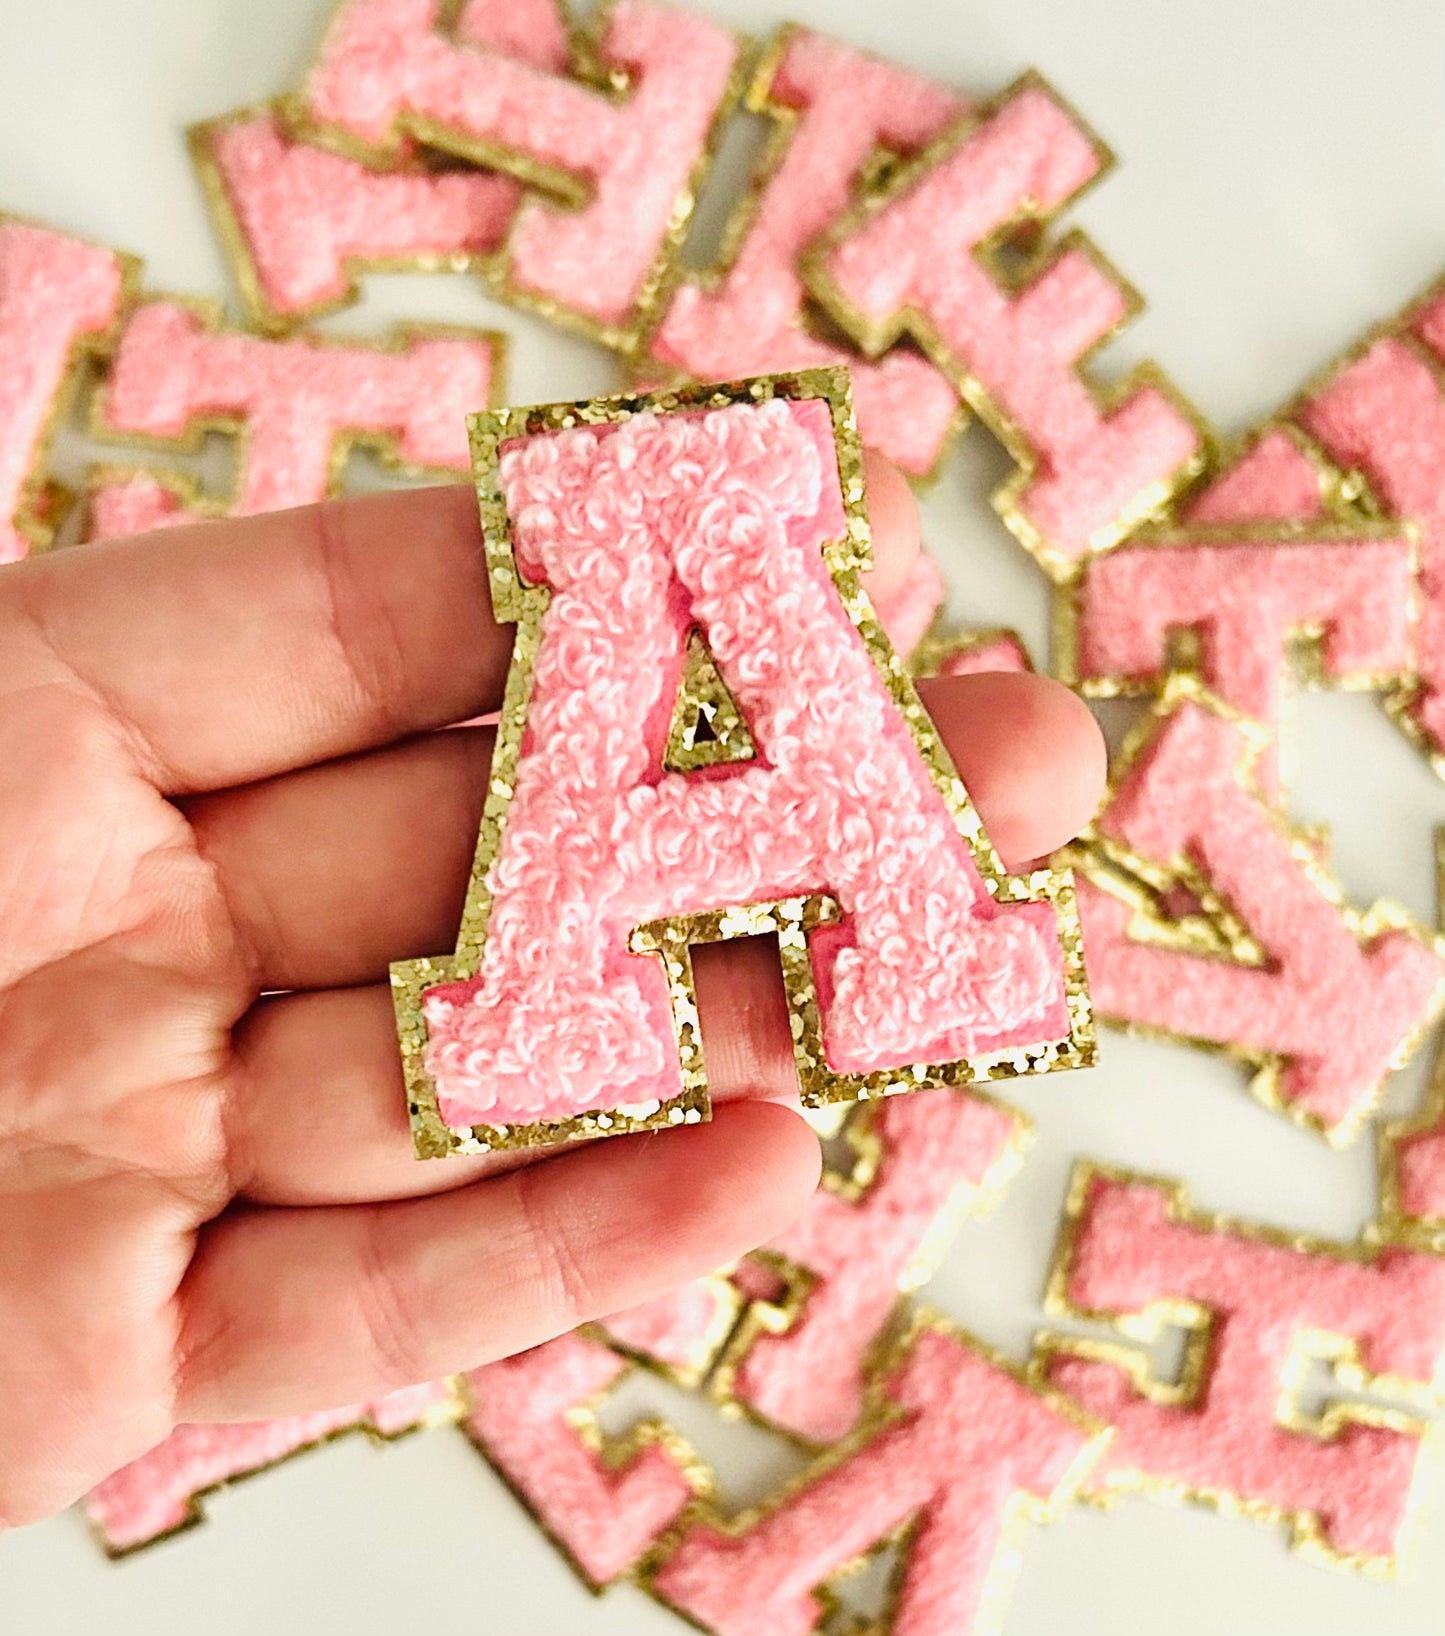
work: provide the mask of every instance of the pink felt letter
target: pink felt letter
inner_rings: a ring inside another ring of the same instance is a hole
[[[916,351],[898,347],[873,364],[813,333],[798,263],[804,248],[846,211],[863,168],[883,149],[904,155],[919,151],[965,110],[957,95],[934,82],[808,29],[786,30],[769,73],[749,93],[747,107],[784,125],[786,146],[780,157],[770,151],[754,184],[761,190],[738,208],[736,249],[719,275],[679,286],[649,345],[653,360],[698,380],[728,380],[761,373],[839,363],[850,364],[862,440],[916,476],[932,471],[961,412],[953,385]]]
[[[738,58],[739,42],[703,17],[638,0],[620,0],[608,13],[599,53],[606,69],[625,78],[629,89],[620,97],[441,31],[442,0],[346,0],[307,82],[306,113],[317,125],[374,147],[394,148],[401,129],[484,164],[499,165],[544,186],[567,178],[586,203],[529,201],[520,210],[508,247],[508,293],[585,322],[612,341],[632,331],[660,261],[690,211],[694,178]]]
[[[290,138],[274,116],[266,113],[222,121],[196,135],[205,173],[214,178],[217,203],[240,244],[242,286],[255,318],[268,328],[286,329],[303,317],[356,299],[353,272],[359,267],[440,268],[465,265],[499,251],[523,193],[515,179],[487,171],[410,169],[383,171]]]
[[[882,1402],[902,1414],[839,1462],[835,1460],[763,1518],[736,1535],[701,1523],[690,1530],[654,1578],[659,1595],[713,1636],[803,1636],[816,1629],[823,1609],[815,1591],[845,1565],[911,1522],[890,1628],[893,1636],[968,1636],[1009,1568],[1020,1501],[1037,1518],[1067,1491],[1095,1441],[1090,1431],[962,1338],[941,1329],[924,1328],[884,1380]]]
[[[541,1120],[671,1100],[683,1089],[665,971],[659,960],[629,952],[633,928],[679,917],[824,893],[840,906],[844,921],[813,933],[810,950],[828,1066],[837,1075],[869,1074],[1073,1038],[1057,912],[1051,901],[996,901],[919,750],[923,723],[908,724],[849,615],[822,552],[849,538],[829,403],[775,398],[689,413],[638,412],[619,424],[530,433],[503,446],[499,474],[517,566],[526,582],[549,587],[523,740],[498,849],[488,874],[489,918],[476,976],[434,986],[423,996],[427,1068],[448,1127]],[[667,729],[692,626],[700,628],[760,752],[712,777],[663,771]]]
[[[809,1442],[823,1444],[844,1436],[855,1424],[863,1404],[866,1364],[903,1291],[918,1279],[920,1254],[933,1236],[981,1190],[997,1185],[1021,1139],[1023,1122],[1016,1113],[968,1093],[942,1090],[885,1102],[871,1116],[872,1127],[862,1139],[880,1144],[876,1173],[856,1200],[820,1186],[804,1216],[767,1249],[800,1269],[807,1278],[799,1312],[785,1331],[757,1334],[731,1374],[730,1395],[773,1424]]]
[[[38,469],[48,444],[51,422],[62,404],[79,355],[97,345],[119,318],[125,283],[122,258],[111,251],[32,224],[0,217],[0,355],[5,361],[0,376],[0,563],[20,560],[35,544],[48,543],[52,520],[36,514],[44,509],[44,492]]]
[[[498,366],[495,337],[482,334],[445,336],[403,331],[396,347],[330,344],[310,336],[282,342],[242,334],[213,332],[199,313],[181,304],[156,300],[138,307],[123,333],[101,406],[99,427],[106,436],[142,435],[183,444],[198,436],[201,425],[215,420],[244,426],[244,450],[232,510],[242,515],[318,502],[334,489],[350,442],[382,442],[400,463],[416,468],[459,470],[469,463],[464,417],[490,401]],[[153,501],[156,523],[178,507],[163,498]],[[116,516],[128,513],[118,499]]]
[[[138,1547],[200,1519],[199,1497],[226,1482],[262,1470],[344,1431],[363,1429],[385,1438],[455,1417],[458,1404],[452,1385],[444,1381],[396,1391],[374,1403],[255,1423],[180,1425],[164,1443],[100,1483],[85,1499],[84,1508],[107,1550],[115,1555]]]
[[[1129,293],[1085,246],[1072,242],[1016,294],[1005,289],[977,256],[990,237],[1022,215],[1046,215],[1062,206],[1100,171],[1102,161],[1094,140],[1044,86],[1030,81],[1010,93],[987,119],[964,124],[924,170],[906,172],[882,205],[824,247],[813,264],[817,292],[872,356],[881,352],[911,323],[961,385],[965,397],[1016,445],[1020,438],[1033,453],[1028,471],[1003,489],[996,501],[1009,525],[1052,572],[1063,578],[1090,547],[1112,545],[1194,473],[1201,453],[1201,434],[1171,395],[1156,384],[1140,385],[1106,413],[1078,373],[1079,360],[1130,314]]]
[[[1182,1303],[1196,1331],[1203,1375],[1151,1398],[1129,1376],[1142,1353],[1057,1337],[1046,1342],[1049,1379],[1090,1411],[1115,1424],[1115,1436],[1088,1480],[1096,1493],[1156,1486],[1235,1509],[1245,1505],[1292,1523],[1297,1539],[1333,1556],[1378,1561],[1395,1555],[1422,1449],[1423,1428],[1368,1423],[1368,1413],[1328,1411],[1322,1429],[1287,1424],[1281,1412],[1301,1417],[1290,1379],[1302,1337],[1349,1344],[1363,1375],[1416,1386],[1431,1383],[1445,1347],[1445,1259],[1387,1248],[1369,1257],[1352,1248],[1305,1243],[1191,1216],[1182,1190],[1145,1180],[1100,1175],[1086,1164],[1075,1181],[1077,1214],[1055,1301],[1072,1313],[1140,1320],[1157,1303]]]
[[[1220,698],[1268,728],[1272,741],[1255,768],[1263,793],[1274,797],[1278,788],[1278,745],[1288,643],[1301,629],[1320,633],[1320,672],[1335,681],[1381,684],[1408,671],[1413,655],[1414,544],[1405,533],[1325,521],[1319,468],[1287,433],[1273,429],[1191,501],[1182,516],[1188,528],[1211,531],[1135,541],[1088,562],[1074,597],[1072,677],[1089,692],[1157,683],[1168,668],[1170,636],[1180,629],[1199,635],[1199,675]],[[1289,534],[1257,532],[1271,527],[1288,526]]]
[[[1414,545],[1403,533],[1390,538],[1344,528],[1290,539],[1172,540],[1130,543],[1089,562],[1079,592],[1076,638],[1077,677],[1085,684],[1105,677],[1131,684],[1160,681],[1167,667],[1170,634],[1181,629],[1195,630],[1200,638],[1199,675],[1224,701],[1267,727],[1273,743],[1258,772],[1266,793],[1274,795],[1279,781],[1273,742],[1279,731],[1288,642],[1301,629],[1320,628],[1321,672],[1330,677],[1403,675],[1410,667]]]
[[[574,1418],[627,1372],[629,1365],[605,1347],[574,1333],[471,1373],[467,1378],[475,1406],[466,1423],[468,1434],[594,1587],[604,1586],[627,1572],[692,1499],[693,1487],[671,1452],[658,1442],[647,1442],[622,1466],[614,1468],[580,1437]]]
[[[1445,292],[1435,292],[1392,334],[1377,341],[1361,355],[1353,355],[1299,410],[1300,421],[1341,467],[1360,469],[1392,513],[1415,521],[1421,532],[1420,590],[1422,601],[1416,658],[1421,688],[1408,704],[1409,713],[1439,771],[1445,768],[1445,396],[1442,392],[1442,362],[1445,357]]]
[[[1250,965],[1137,941],[1131,935],[1135,907],[1086,878],[1078,881],[1093,1000],[1101,1017],[1225,1048],[1267,1069],[1266,1099],[1342,1140],[1370,1110],[1396,1061],[1433,1015],[1445,968],[1431,941],[1407,928],[1367,932],[1312,876],[1302,853],[1240,781],[1249,746],[1240,724],[1190,699],[1173,700],[1096,822],[1101,835],[1158,868],[1190,863],[1200,869],[1264,950],[1265,964]]]

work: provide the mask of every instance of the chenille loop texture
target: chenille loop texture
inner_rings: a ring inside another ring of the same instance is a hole
[[[679,1072],[662,969],[626,950],[632,928],[664,917],[812,893],[832,894],[848,919],[843,934],[814,956],[829,1064],[842,1073],[945,1060],[1068,1033],[1061,951],[1050,904],[995,905],[837,591],[821,550],[846,531],[826,404],[775,401],[688,415],[640,415],[616,428],[583,427],[521,440],[502,453],[501,476],[522,572],[551,586],[521,759],[501,849],[491,872],[492,912],[478,977],[427,993],[427,1066],[448,1124],[571,1115],[588,1107],[632,1105],[677,1094]],[[691,624],[702,628],[761,754],[713,779],[662,773],[662,747]]]

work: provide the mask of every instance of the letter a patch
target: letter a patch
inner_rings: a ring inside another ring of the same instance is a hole
[[[857,578],[871,561],[860,451],[845,372],[822,370],[743,383],[475,416],[470,425],[495,613],[519,627],[473,874],[454,956],[396,965],[393,982],[418,1155],[434,1156],[697,1122],[709,1109],[689,946],[768,933],[779,942],[803,1101],[816,1105],[1088,1064],[1094,1050],[1071,879],[1053,870],[1007,875]],[[683,767],[668,757],[671,730],[701,649],[742,717],[753,754]]]

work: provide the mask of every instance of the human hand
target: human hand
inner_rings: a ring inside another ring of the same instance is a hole
[[[57,553],[0,571],[0,1471],[0,1527],[48,1516],[188,1421],[263,1419],[357,1400],[476,1366],[643,1301],[765,1242],[802,1209],[818,1176],[817,1140],[782,1100],[794,1089],[791,1043],[775,961],[753,944],[701,948],[695,965],[716,1117],[710,1125],[604,1142],[524,1164],[516,1155],[420,1164],[412,1156],[386,970],[391,959],[450,952],[478,829],[493,736],[489,729],[432,730],[498,707],[511,632],[493,624],[472,495],[458,488],[378,496]],[[1102,785],[1102,747],[1086,710],[1059,686],[1028,676],[981,676],[925,685],[923,694],[1001,852],[1017,864],[1062,845],[1090,816]],[[901,580],[918,549],[918,517],[901,478],[870,465],[879,590]]]

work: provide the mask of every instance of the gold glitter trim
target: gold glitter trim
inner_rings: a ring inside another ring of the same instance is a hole
[[[816,32],[798,23],[785,23],[760,49],[751,75],[739,77],[718,117],[723,125],[740,111],[771,121],[771,131],[748,179],[743,197],[734,206],[725,223],[717,256],[706,269],[689,268],[681,260],[682,240],[677,241],[663,266],[645,329],[637,338],[632,365],[634,379],[660,375],[675,385],[690,378],[652,356],[651,343],[681,286],[692,285],[706,293],[716,293],[726,281],[756,223],[764,199],[789,153],[804,112],[773,97],[773,87],[784,59],[799,35]],[[854,179],[854,192],[861,199],[874,184],[882,185],[906,157],[881,146],[875,150],[874,163]],[[968,425],[968,408],[960,401],[952,426],[941,442],[937,459],[930,471],[909,479],[918,487],[935,482],[952,444]],[[839,341],[820,334],[819,312],[808,312],[806,304],[800,315],[800,329],[808,338]]]
[[[702,633],[695,629],[689,635],[682,679],[671,721],[663,763],[664,770],[685,773],[712,766],[745,762],[756,758],[756,747],[737,703],[721,677]]]
[[[518,288],[510,273],[510,230],[500,250],[482,266],[490,293],[516,308],[537,314],[560,328],[618,352],[632,355],[651,323],[668,270],[683,245],[698,198],[721,143],[724,125],[749,75],[752,43],[748,37],[731,31],[738,56],[685,185],[678,191],[656,258],[639,286],[629,319],[618,323],[605,323],[549,297]],[[548,165],[530,156],[404,109],[394,119],[391,136],[381,144],[368,144],[346,129],[314,120],[304,90],[281,97],[276,104],[290,133],[302,140],[378,168],[398,168],[410,160],[408,138],[481,167],[504,172],[561,206],[581,210],[589,201],[592,190],[573,173]],[[627,69],[606,61],[604,46],[617,0],[602,0],[583,22],[569,15],[568,26],[572,54],[571,81],[620,104],[627,100],[633,83]],[[441,0],[436,33],[452,34],[462,0]],[[339,0],[329,30],[336,25],[348,0]],[[454,39],[456,49],[484,51]]]
[[[1061,1321],[1107,1325],[1120,1340],[1107,1340],[1045,1330],[1035,1336],[1030,1378],[1046,1379],[1049,1360],[1061,1356],[1102,1362],[1122,1370],[1136,1394],[1161,1407],[1186,1408],[1201,1401],[1210,1376],[1211,1334],[1220,1318],[1213,1310],[1188,1299],[1164,1297],[1131,1314],[1076,1306],[1067,1295],[1069,1272],[1077,1253],[1090,1191],[1095,1180],[1147,1186],[1166,1196],[1169,1222],[1346,1264],[1373,1266],[1382,1250],[1367,1234],[1351,1245],[1196,1209],[1183,1182],[1082,1159],[1074,1165],[1043,1299],[1046,1313]],[[1132,1467],[1106,1473],[1100,1491],[1078,1495],[1086,1504],[1108,1511],[1127,1493],[1196,1506],[1289,1529],[1291,1549],[1314,1561],[1384,1579],[1397,1578],[1418,1533],[1420,1479],[1429,1462],[1439,1459],[1445,1428],[1411,1414],[1370,1404],[1333,1402],[1314,1415],[1299,1405],[1311,1366],[1327,1363],[1332,1380],[1346,1392],[1389,1397],[1427,1409],[1436,1401],[1437,1385],[1365,1370],[1356,1338],[1318,1329],[1297,1330],[1280,1378],[1275,1423],[1281,1428],[1321,1442],[1332,1442],[1353,1425],[1375,1426],[1417,1438],[1420,1449],[1400,1550],[1386,1557],[1341,1552],[1327,1544],[1317,1513],[1292,1511],[1231,1490],[1204,1488],[1156,1477]],[[1183,1362],[1176,1382],[1160,1381],[1151,1372],[1147,1351],[1172,1330],[1185,1332]]]
[[[1044,239],[1024,250],[1031,229],[1046,227],[1079,202],[1112,168],[1114,156],[1079,113],[1038,72],[1029,70],[998,97],[962,118],[919,156],[900,167],[884,191],[872,195],[814,243],[803,259],[804,279],[816,297],[870,358],[878,357],[906,335],[912,336],[1009,454],[1017,469],[992,496],[992,503],[1007,528],[1053,581],[1065,584],[1077,570],[1077,561],[1045,538],[1022,509],[1021,498],[1042,463],[1026,432],[975,374],[948,347],[928,314],[910,305],[876,323],[852,304],[834,282],[827,264],[832,251],[952,155],[1011,98],[1028,89],[1046,94],[1088,137],[1100,161],[1096,174],[1054,211],[1044,211],[1027,204],[976,248],[975,255],[1003,294],[1016,298],[1066,254],[1084,254],[1121,290],[1125,310],[1119,321],[1069,365],[1102,415],[1107,416],[1137,390],[1147,387],[1157,391],[1197,432],[1200,446],[1176,471],[1145,489],[1126,510],[1095,532],[1089,548],[1102,551],[1118,543],[1142,525],[1158,517],[1197,480],[1208,464],[1214,438],[1208,424],[1154,363],[1146,361],[1106,388],[1096,384],[1087,371],[1092,360],[1143,308],[1143,299],[1084,233],[1073,229],[1054,244]]]
[[[346,286],[342,295],[281,313],[271,306],[259,276],[248,239],[235,213],[230,194],[213,153],[216,136],[226,129],[261,120],[275,123],[284,139],[294,140],[288,129],[282,100],[244,107],[214,119],[194,124],[186,132],[190,153],[214,229],[239,292],[248,321],[260,333],[274,338],[287,336],[303,326],[354,305],[361,297],[360,276],[370,273],[440,273],[473,274],[489,280],[495,276],[499,252],[459,251],[404,256],[342,255],[338,260]],[[428,167],[420,159],[413,165],[400,164],[371,168],[425,174]]]
[[[230,1489],[334,1443],[360,1435],[377,1447],[395,1444],[423,1431],[458,1423],[470,1411],[470,1399],[462,1376],[448,1377],[449,1396],[429,1410],[421,1419],[392,1433],[381,1432],[371,1420],[362,1419],[298,1446],[274,1459],[198,1489],[187,1498],[187,1514],[183,1521],[164,1531],[132,1545],[116,1547],[108,1543],[102,1526],[85,1512],[89,1532],[111,1561],[119,1562],[209,1523],[205,1502]]]
[[[372,351],[380,355],[400,355],[415,341],[454,340],[486,345],[493,355],[489,396],[494,405],[505,398],[509,340],[502,332],[457,325],[409,322],[396,324],[385,337],[322,334],[301,330],[279,344],[303,345],[316,350]],[[89,434],[99,443],[192,455],[199,454],[208,434],[222,434],[234,440],[237,488],[249,461],[250,415],[225,413],[192,415],[181,435],[170,437],[127,431],[107,422],[107,390],[103,384],[91,399]],[[423,482],[458,483],[462,474],[454,467],[419,466],[401,459],[395,436],[363,426],[341,426],[333,436],[328,461],[326,497],[335,497],[343,491],[347,464],[354,453],[365,450],[396,476]],[[183,472],[139,463],[127,466],[94,467],[91,481],[123,482],[135,477],[147,477],[182,496],[205,516],[231,516],[239,493],[202,498],[196,480]],[[137,305],[167,303],[195,313],[207,335],[240,337],[263,342],[268,339],[225,321],[222,304],[210,299],[156,292]]]
[[[899,1300],[872,1343],[862,1368],[866,1378],[873,1378],[915,1319],[911,1295],[932,1278],[952,1241],[967,1220],[987,1217],[1018,1174],[1034,1135],[1033,1122],[1023,1113],[972,1088],[949,1093],[984,1102],[1010,1117],[1013,1127],[1007,1144],[980,1180],[959,1180],[932,1221],[898,1279]],[[776,1299],[755,1299],[746,1304],[708,1383],[710,1395],[726,1415],[742,1417],[808,1451],[817,1452],[820,1446],[763,1415],[736,1392],[737,1373],[760,1335],[783,1335],[804,1317],[817,1277],[807,1265],[763,1248],[748,1258],[773,1270],[783,1283],[783,1291]],[[861,1204],[872,1188],[888,1148],[878,1128],[879,1105],[866,1103],[850,1110],[842,1134],[852,1159],[846,1168],[825,1167],[819,1186],[851,1204]]]
[[[1044,1526],[1057,1520],[1078,1495],[1087,1476],[1114,1433],[1057,1389],[1048,1386],[967,1330],[929,1308],[920,1308],[881,1358],[867,1390],[867,1407],[854,1430],[823,1452],[805,1471],[783,1484],[764,1503],[727,1515],[710,1496],[703,1495],[661,1540],[644,1564],[639,1583],[651,1597],[706,1636],[715,1634],[670,1601],[657,1589],[656,1576],[690,1529],[701,1525],[726,1538],[739,1538],[777,1512],[817,1480],[847,1462],[880,1435],[905,1418],[905,1411],[886,1396],[886,1380],[903,1362],[924,1331],[942,1333],[1015,1380],[1090,1439],[1046,1502],[1024,1491],[1014,1491],[1007,1501],[970,1636],[996,1636],[1002,1630],[1029,1526]],[[814,1630],[831,1629],[844,1609],[833,1585],[860,1571],[887,1549],[899,1552],[880,1617],[869,1628],[869,1636],[891,1636],[918,1522],[912,1519],[833,1572],[825,1583],[811,1590],[823,1608]]]
[[[80,336],[71,346],[60,382],[36,436],[17,493],[12,525],[29,544],[31,555],[51,549],[78,497],[66,486],[47,475],[47,466],[57,432],[67,423],[80,400],[88,372],[110,357],[139,294],[143,267],[141,259],[90,238],[23,215],[0,211],[0,226],[22,226],[74,240],[114,256],[120,272],[120,284],[114,319],[104,332]]]
[[[396,964],[391,975],[414,1140],[419,1158],[479,1152],[694,1123],[710,1113],[690,953],[691,944],[766,934],[778,935],[803,1103],[809,1106],[1091,1066],[1097,1053],[1072,877],[1066,869],[1041,868],[1022,876],[1007,873],[903,664],[890,646],[858,577],[872,563],[861,451],[846,370],[838,368],[762,377],[719,386],[695,386],[478,415],[470,423],[494,617],[518,626],[475,859],[454,956]],[[833,899],[817,896],[741,905],[652,923],[634,930],[629,948],[663,959],[684,1086],[678,1097],[637,1110],[607,1109],[526,1125],[449,1128],[440,1115],[435,1084],[422,1066],[427,1033],[420,1002],[427,988],[477,976],[492,902],[486,876],[500,848],[516,774],[549,590],[528,584],[515,563],[508,512],[499,481],[499,449],[506,441],[588,425],[620,424],[637,417],[762,403],[775,399],[827,402],[832,419],[847,526],[844,537],[824,547],[824,558],[842,600],[989,892],[1000,903],[1047,902],[1055,909],[1071,1030],[1065,1039],[993,1051],[972,1059],[906,1066],[864,1075],[840,1074],[827,1065],[807,939],[814,928],[840,918]]]

